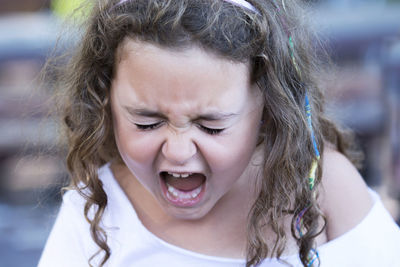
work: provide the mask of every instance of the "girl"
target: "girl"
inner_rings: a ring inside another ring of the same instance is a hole
[[[368,189],[350,161],[357,162],[350,149],[350,140],[324,115],[322,94],[317,85],[317,63],[309,32],[299,19],[301,10],[297,3],[290,1],[280,2],[272,0],[109,0],[97,1],[85,32],[68,69],[63,85],[68,94],[63,111],[69,148],[67,163],[72,179],[70,189],[64,196],[62,206],[38,266],[286,266],[400,266],[397,254],[400,243],[400,231],[382,205],[377,195]]]

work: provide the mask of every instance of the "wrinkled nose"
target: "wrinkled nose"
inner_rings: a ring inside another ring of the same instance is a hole
[[[192,139],[184,133],[171,133],[166,139],[162,146],[162,154],[170,163],[178,165],[184,165],[188,161],[196,154],[197,150],[196,146]]]

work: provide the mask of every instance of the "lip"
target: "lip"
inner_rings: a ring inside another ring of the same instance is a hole
[[[206,191],[206,188],[207,178],[201,186],[201,190],[200,192],[195,198],[188,200],[183,201],[178,199],[175,200],[168,196],[170,194],[168,191],[167,186],[165,182],[163,176],[162,178],[161,173],[160,171],[159,177],[160,181],[160,185],[162,194],[165,201],[172,205],[177,207],[186,208],[193,207],[199,204],[202,200]],[[192,171],[188,172],[181,172],[167,171],[181,174],[190,173],[197,173]]]

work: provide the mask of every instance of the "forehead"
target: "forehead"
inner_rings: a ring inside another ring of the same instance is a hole
[[[172,104],[176,108],[186,106],[192,108],[209,106],[210,107],[223,108],[241,104],[245,100],[250,88],[249,65],[245,63],[239,63],[227,60],[205,51],[197,46],[193,46],[178,50],[163,48],[144,42],[128,39],[123,42],[118,52],[115,76],[113,82],[113,90],[135,105],[141,107],[170,110]]]

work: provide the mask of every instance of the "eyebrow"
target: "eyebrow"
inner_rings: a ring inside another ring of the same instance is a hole
[[[216,113],[211,113],[203,114],[197,117],[196,120],[212,121],[225,120],[238,116],[240,114],[232,113],[222,113],[218,112]]]
[[[215,112],[217,113],[208,113],[202,114],[196,117],[195,120],[213,121],[224,120],[226,120],[237,116],[240,114],[234,113]],[[158,118],[167,119],[167,117],[163,114],[159,112],[154,111],[140,108],[137,109],[125,106],[124,108],[125,108],[130,115],[137,116],[149,117],[154,118]]]
[[[166,119],[166,116],[158,112],[153,111],[145,109],[140,109],[142,108],[136,109],[129,107],[126,106],[124,107],[129,114],[135,116],[135,115],[138,116],[148,117],[157,118],[161,118]]]

